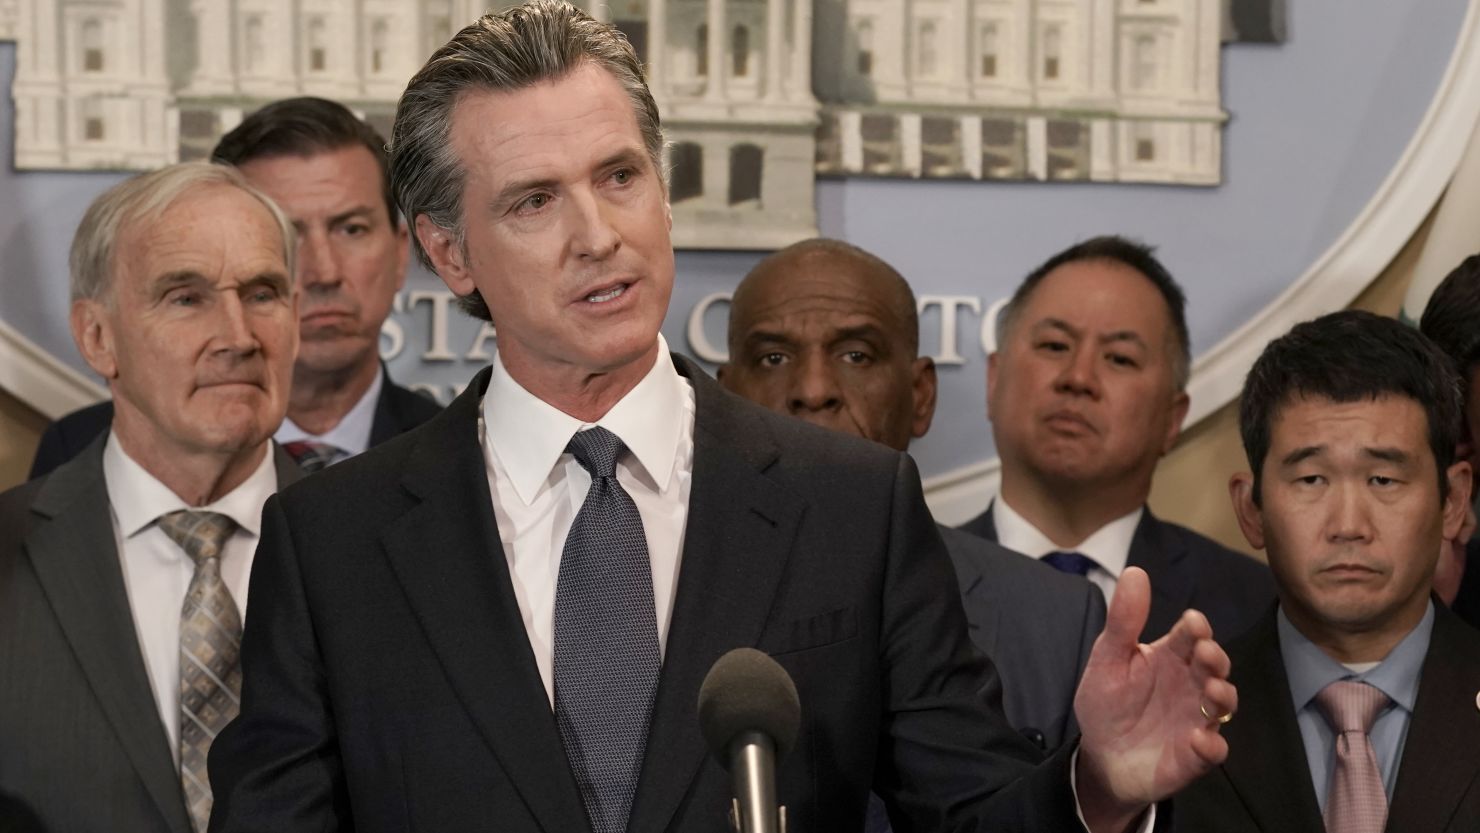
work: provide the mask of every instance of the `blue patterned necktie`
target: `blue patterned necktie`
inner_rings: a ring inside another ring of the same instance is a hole
[[[1074,575],[1087,576],[1092,569],[1099,566],[1094,560],[1078,552],[1059,551],[1050,553],[1042,557],[1042,561],[1057,570]]]
[[[643,527],[636,505],[615,478],[615,461],[626,447],[611,431],[598,427],[576,433],[566,449],[593,476],[590,489],[572,524],[561,556],[554,610],[554,710],[562,742],[594,833],[624,833],[641,769],[661,663],[649,556]]]

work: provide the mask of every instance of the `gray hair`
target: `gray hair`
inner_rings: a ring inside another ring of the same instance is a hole
[[[135,176],[110,188],[93,201],[82,218],[72,243],[69,256],[71,300],[86,298],[96,300],[110,299],[118,240],[122,231],[133,224],[155,222],[179,197],[196,188],[217,185],[238,188],[261,203],[270,213],[279,229],[283,243],[283,254],[290,279],[294,276],[296,236],[290,220],[270,198],[249,184],[235,167],[201,161],[181,163]]]
[[[464,245],[462,200],[465,172],[450,143],[450,129],[454,107],[466,91],[512,91],[563,77],[587,61],[608,70],[629,95],[647,152],[660,176],[663,139],[658,109],[645,80],[642,66],[626,37],[613,26],[599,22],[564,0],[535,0],[483,18],[460,30],[410,81],[398,104],[390,151],[390,177],[397,201],[413,232],[412,241],[419,260],[431,271],[436,269],[413,230],[418,215],[426,215],[434,225],[451,232],[460,247]],[[484,299],[475,291],[458,299],[459,307],[474,317],[492,320]]]

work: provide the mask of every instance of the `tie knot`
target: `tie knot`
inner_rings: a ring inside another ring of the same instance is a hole
[[[614,476],[616,459],[626,447],[621,439],[607,429],[598,426],[587,430],[577,432],[568,443],[566,450],[595,478],[609,478]]]
[[[1086,577],[1090,571],[1099,565],[1094,560],[1078,552],[1068,551],[1057,551],[1043,556],[1042,561],[1057,570],[1067,573]]]
[[[1334,730],[1339,733],[1357,732],[1368,734],[1377,715],[1390,703],[1389,698],[1380,690],[1370,684],[1353,680],[1339,680],[1326,686],[1315,697],[1316,704]]]
[[[294,460],[305,473],[314,473],[341,459],[350,455],[345,450],[328,443],[306,440],[283,443],[283,448]]]
[[[158,524],[168,537],[183,549],[196,565],[211,559],[219,559],[222,545],[238,525],[231,518],[218,513],[193,510],[179,510],[159,517]]]

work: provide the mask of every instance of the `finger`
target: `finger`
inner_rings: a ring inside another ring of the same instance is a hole
[[[1199,641],[1211,641],[1212,631],[1205,616],[1198,611],[1189,609],[1185,611],[1169,633],[1163,639],[1163,645],[1184,662],[1190,661]]]
[[[1117,582],[1101,638],[1120,649],[1129,650],[1137,644],[1141,633],[1144,629],[1150,609],[1150,583],[1146,573],[1138,567],[1127,567]]]
[[[1229,749],[1227,740],[1214,729],[1201,727],[1193,730],[1190,745],[1194,753],[1204,764],[1208,768],[1220,765],[1227,758]]]
[[[1226,652],[1214,641],[1210,639],[1204,639],[1198,641],[1194,647],[1193,656],[1194,665],[1201,671],[1212,677],[1227,679],[1231,670],[1231,661]]]
[[[1208,714],[1219,716],[1227,716],[1231,717],[1236,714],[1238,705],[1238,695],[1236,687],[1226,680],[1213,678],[1205,681],[1202,687],[1202,699]]]

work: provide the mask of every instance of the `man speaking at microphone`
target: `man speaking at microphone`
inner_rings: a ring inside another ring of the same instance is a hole
[[[392,146],[392,179],[423,258],[472,311],[498,327],[498,356],[447,410],[420,428],[290,489],[267,505],[242,653],[245,678],[241,714],[212,747],[213,831],[723,831],[730,779],[707,755],[696,717],[697,691],[708,667],[731,647],[754,646],[775,657],[795,680],[802,706],[801,736],[778,772],[778,794],[793,830],[860,830],[869,789],[883,797],[898,830],[1125,831],[1147,821],[1148,808],[1220,762],[1227,750],[1214,722],[1237,705],[1225,657],[1200,614],[1190,613],[1157,644],[1136,645],[1151,593],[1143,572],[1128,569],[1086,671],[1075,708],[1084,738],[1035,768],[1036,753],[980,695],[998,684],[991,665],[971,648],[950,565],[908,456],[773,414],[728,394],[658,336],[675,277],[658,111],[626,38],[568,4],[544,0],[479,19],[432,56],[401,97]]]

